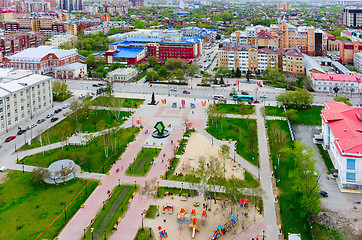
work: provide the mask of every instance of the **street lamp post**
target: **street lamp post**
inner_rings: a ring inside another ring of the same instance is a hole
[[[142,223],[142,230],[143,228],[143,222],[144,218],[143,217],[144,213],[141,213]]]
[[[120,185],[120,179],[118,179],[119,187]]]
[[[106,240],[106,231],[104,231],[104,239]]]
[[[85,234],[86,230],[87,229],[83,229],[84,234],[84,238],[86,238]]]
[[[136,187],[136,180],[134,181],[135,183],[135,189]]]

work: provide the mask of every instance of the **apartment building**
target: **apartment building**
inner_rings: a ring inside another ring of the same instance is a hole
[[[341,41],[339,43],[340,57],[339,55],[342,64],[353,64],[353,58],[355,53],[358,53],[362,51],[362,44],[358,43],[360,42]]]
[[[56,47],[58,48],[61,44],[62,45],[66,44],[73,45],[77,39],[77,36],[66,34],[62,35],[58,35],[54,36],[50,39],[46,41],[45,42],[46,45]]]
[[[250,45],[240,45],[230,44],[221,48],[218,53],[218,66],[225,66],[232,70],[240,69],[243,74],[246,74],[248,70],[256,74],[260,74],[268,67],[276,67],[285,71],[287,75],[292,76],[302,76],[305,74],[304,67],[304,58],[303,54],[293,49],[288,49],[280,50],[282,49],[258,48],[254,47]]]
[[[12,68],[21,69],[25,69],[33,71],[37,74],[43,74],[54,73],[54,69],[57,67],[63,66],[71,63],[78,62],[78,53],[76,49],[64,50],[58,49],[54,47],[50,46],[41,46],[36,48],[29,48],[25,50],[14,55],[10,56],[4,58],[5,67]]]
[[[53,102],[52,87],[52,78],[47,76],[38,75],[29,70],[17,70],[9,68],[2,68],[0,71],[0,133],[2,134],[24,123],[35,116],[45,111],[52,106]]]
[[[29,48],[36,47],[40,46],[44,44],[44,35],[33,32],[28,32],[26,33],[20,33],[8,35],[4,35],[0,37],[0,52],[1,52],[3,56],[8,56]]]
[[[310,27],[300,26],[302,27],[297,27],[282,20],[277,24],[271,25],[270,27],[258,26],[246,28],[245,31],[237,31],[231,34],[231,41],[235,44],[247,44],[254,45],[258,47],[267,47],[279,49],[299,49],[303,53],[307,54],[310,56],[327,56],[327,34],[321,30]]]
[[[343,22],[345,26],[353,28],[361,28],[362,26],[362,8],[353,6],[355,7],[348,7],[344,9],[343,17],[344,17]]]
[[[358,52],[360,53],[354,53],[353,64],[353,65],[358,71],[362,72],[362,52]]]

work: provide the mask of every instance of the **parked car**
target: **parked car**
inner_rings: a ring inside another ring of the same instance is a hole
[[[58,113],[62,111],[62,109],[60,107],[58,110],[57,108],[54,112],[54,113]]]
[[[185,91],[184,89],[183,94],[190,94],[190,92],[186,90]]]
[[[34,123],[32,124],[27,126],[27,130],[29,130],[37,126],[38,125]]]
[[[243,90],[241,94],[244,95],[249,95],[249,93],[244,91]]]
[[[328,193],[324,191],[318,191],[318,193],[322,195],[324,198],[328,197]]]
[[[265,99],[268,97],[265,95],[261,95],[260,98]]]
[[[54,116],[54,114],[52,113],[50,113],[46,115],[46,118],[50,118]]]
[[[176,88],[172,88],[172,89],[169,90],[172,91],[174,92],[178,90]]]
[[[58,120],[58,118],[57,117],[53,117],[52,119],[51,117],[51,122],[54,122]]]
[[[64,109],[68,108],[70,105],[71,104],[65,104],[61,107]]]
[[[198,74],[197,75],[196,73],[195,78],[202,78],[202,76]]]
[[[37,124],[40,124],[44,122],[46,120],[44,119],[39,119],[37,122]]]
[[[20,129],[17,134],[17,135],[21,135],[27,131],[26,129]]]
[[[98,84],[92,84],[93,87],[99,87]]]
[[[10,136],[4,140],[6,141],[4,142],[9,142],[16,138],[16,136]]]
[[[104,84],[102,83],[98,83],[98,86],[104,86]]]
[[[8,169],[4,166],[1,166],[0,168],[0,172],[4,172]]]

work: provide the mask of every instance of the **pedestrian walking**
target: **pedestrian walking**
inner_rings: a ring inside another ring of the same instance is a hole
[[[171,140],[171,144],[173,144],[173,140]]]

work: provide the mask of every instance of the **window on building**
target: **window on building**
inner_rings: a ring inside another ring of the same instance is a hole
[[[355,159],[347,159],[347,170],[355,170]]]
[[[356,182],[356,173],[352,173],[348,172],[346,174],[346,181],[349,182]]]

